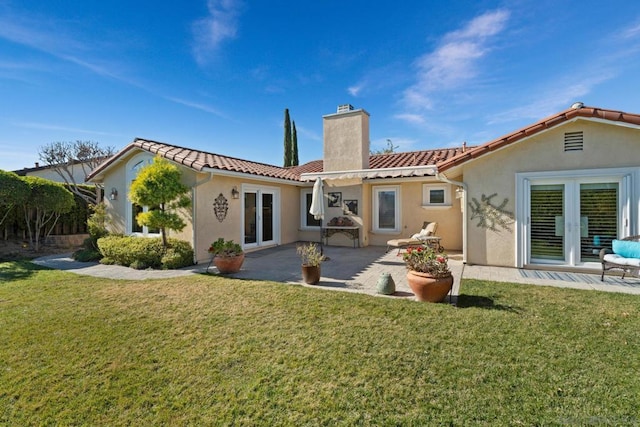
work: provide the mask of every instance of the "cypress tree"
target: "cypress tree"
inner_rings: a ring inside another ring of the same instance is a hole
[[[290,121],[289,110],[285,108],[284,125],[284,167],[292,166],[292,146],[291,125]]]
[[[291,166],[298,166],[299,164],[298,150],[297,139],[297,132],[295,124],[295,121],[292,121],[292,162]]]

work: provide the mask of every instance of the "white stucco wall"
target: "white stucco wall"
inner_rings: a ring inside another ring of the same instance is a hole
[[[482,197],[490,197],[495,194],[491,200],[492,206],[499,206],[503,201],[507,200],[504,210],[515,214],[516,206],[516,185],[515,174],[521,172],[560,171],[626,167],[640,168],[640,130],[634,128],[595,121],[577,120],[541,133],[468,163],[463,166],[464,180],[468,185],[468,197],[466,209],[470,209],[468,217],[468,246],[467,261],[472,264],[507,266],[516,266],[516,224],[512,223],[508,228],[498,226],[496,231],[478,226],[479,219],[471,219],[471,210],[469,204],[482,203]],[[583,151],[564,152],[564,133],[576,131],[584,131]]]

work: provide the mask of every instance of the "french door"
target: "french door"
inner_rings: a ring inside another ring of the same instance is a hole
[[[244,238],[243,245],[246,248],[274,245],[279,243],[279,190],[275,188],[251,186],[243,186],[243,234]]]
[[[624,177],[619,176],[599,177],[578,176],[574,177],[528,179],[526,187],[528,195],[525,241],[524,249],[527,264],[551,264],[571,266],[592,266],[599,262],[599,253],[602,248],[611,246],[611,241],[624,234],[627,221],[628,196]]]

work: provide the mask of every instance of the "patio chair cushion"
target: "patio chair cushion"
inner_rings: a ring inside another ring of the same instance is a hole
[[[628,240],[616,240],[618,239],[612,241],[612,249],[614,253],[622,257],[629,258],[640,258],[640,242]]]
[[[633,267],[640,268],[640,258],[629,258],[615,253],[613,254],[608,254],[604,255],[603,260],[609,263],[617,264],[619,265]]]
[[[437,227],[437,223],[433,222],[426,224],[426,226],[417,233],[411,236],[411,239],[416,239],[422,241],[427,240],[428,236],[433,236]]]

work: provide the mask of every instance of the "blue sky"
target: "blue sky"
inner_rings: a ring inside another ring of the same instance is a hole
[[[372,150],[385,147],[388,138],[402,151],[480,144],[569,107],[575,101],[600,107],[640,113],[640,2],[627,0],[397,1],[312,1],[186,0],[181,2],[133,1],[66,1],[0,0],[0,169],[10,170],[33,166],[40,146],[56,141],[92,140],[119,150],[138,137],[279,165],[283,162],[283,111],[287,107],[297,126],[300,163],[322,158],[322,116],[336,112],[337,105],[347,103],[370,112]]]

